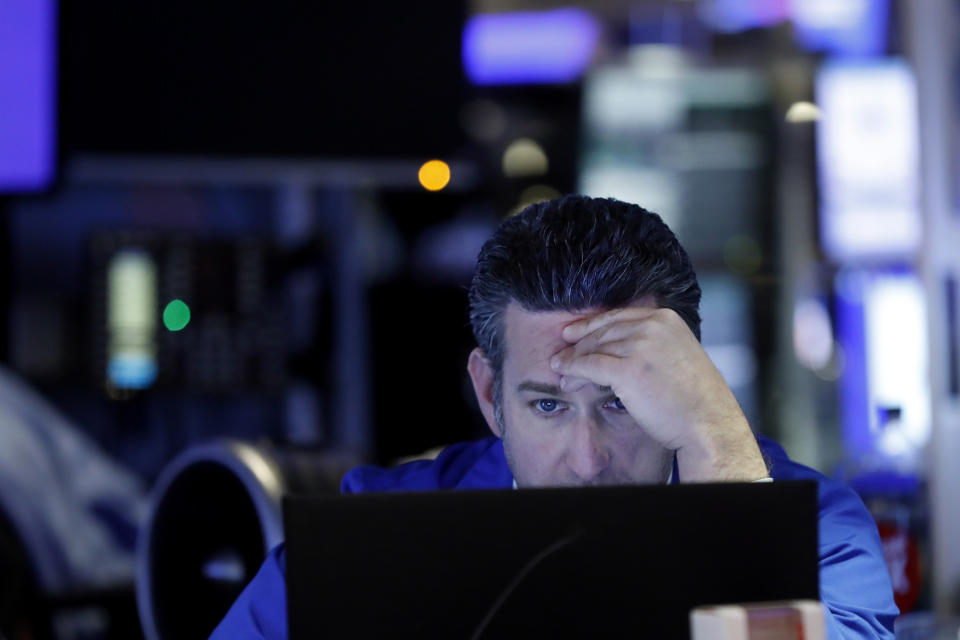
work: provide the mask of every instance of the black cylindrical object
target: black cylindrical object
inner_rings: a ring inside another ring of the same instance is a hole
[[[148,516],[140,535],[137,550],[137,602],[144,633],[148,640],[207,638],[261,564],[269,550],[283,540],[281,498],[286,493],[336,493],[341,475],[350,466],[341,460],[318,452],[277,449],[268,445],[258,446],[235,440],[224,440],[188,449],[167,466],[152,492]]]

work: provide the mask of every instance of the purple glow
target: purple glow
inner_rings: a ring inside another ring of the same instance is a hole
[[[463,33],[462,55],[463,65],[470,82],[477,85],[562,83],[576,80],[590,64],[600,33],[600,26],[590,13],[579,9],[559,9],[550,11],[476,15],[468,20]]]
[[[728,33],[734,33],[750,29],[773,26],[790,18],[790,8],[788,0],[707,0],[698,5],[700,14],[704,21],[717,31]]]
[[[0,192],[31,191],[46,188],[53,178],[55,159],[55,0],[1,0],[0,5]]]

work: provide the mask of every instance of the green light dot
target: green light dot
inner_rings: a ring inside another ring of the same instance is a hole
[[[183,329],[190,321],[190,309],[183,301],[176,299],[167,304],[163,312],[163,322],[167,329],[171,331],[178,331]]]

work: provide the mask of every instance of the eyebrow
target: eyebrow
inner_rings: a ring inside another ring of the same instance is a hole
[[[547,395],[558,396],[565,395],[558,385],[551,384],[532,381],[523,381],[517,387],[517,391],[522,392],[526,391],[547,394]],[[599,393],[612,393],[612,388],[609,386],[593,385]]]

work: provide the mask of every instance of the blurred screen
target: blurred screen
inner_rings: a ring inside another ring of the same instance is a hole
[[[804,48],[811,51],[820,51],[838,55],[878,56],[884,53],[887,47],[890,4],[888,0],[792,0],[791,6],[794,30],[798,43]]]
[[[912,70],[905,62],[896,59],[865,62],[836,62],[824,66],[816,76],[817,102],[823,114],[817,125],[817,158],[821,200],[820,205],[821,241],[827,254],[838,261],[866,258],[898,258],[914,255],[921,238],[921,221],[919,207],[919,148],[915,82]]]
[[[878,271],[844,270],[837,275],[836,298],[838,337],[843,352],[844,372],[841,380],[844,440],[849,452],[855,455],[878,456],[896,462],[902,471],[913,471],[930,437],[930,391],[927,361],[927,325],[923,286],[918,276],[905,268]]]
[[[0,192],[20,192],[40,190],[48,186],[54,177],[56,154],[56,6],[54,0],[3,0],[0,4]]]
[[[600,24],[590,13],[581,9],[570,8],[539,12],[520,12],[496,14],[482,14],[471,17],[464,27],[462,53],[464,69],[471,82],[478,85],[555,83],[573,82],[584,72],[591,62],[599,40]]]

